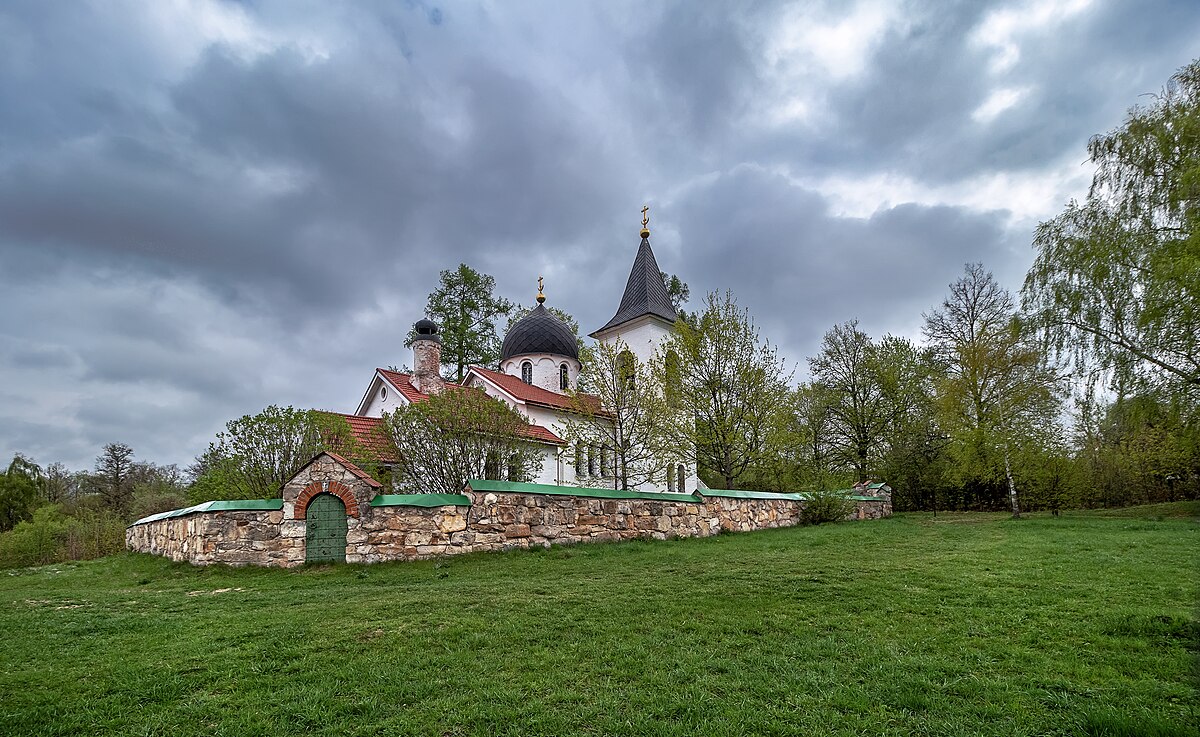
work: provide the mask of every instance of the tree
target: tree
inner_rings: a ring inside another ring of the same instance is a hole
[[[191,498],[206,496],[202,501],[217,499],[261,499],[279,497],[283,484],[321,451],[334,450],[369,468],[374,458],[354,437],[344,417],[326,412],[271,405],[256,415],[231,420],[190,470],[193,480]]]
[[[876,346],[867,334],[859,329],[857,319],[835,326],[824,335],[820,355],[808,359],[814,380],[830,393],[834,401],[829,405],[831,438],[840,461],[853,467],[859,481],[867,481],[871,465],[878,456],[889,426],[889,409],[877,371]]]
[[[508,315],[513,308],[513,303],[494,295],[495,281],[492,276],[479,273],[465,264],[460,264],[457,269],[441,271],[440,286],[427,297],[426,314],[439,325],[442,342],[442,364],[450,369],[445,376],[449,380],[461,382],[468,366],[474,364],[493,366],[499,361],[500,339],[497,333],[497,325],[500,319]],[[415,334],[409,333],[409,343],[415,338]]]
[[[630,489],[665,478],[668,489],[673,483],[668,466],[675,460],[684,460],[684,455],[671,452],[663,430],[679,412],[670,405],[658,377],[619,340],[612,343],[602,342],[592,350],[580,378],[580,391],[571,395],[572,412],[565,421],[563,435],[574,450],[577,472],[585,468],[599,476],[610,478],[613,488]],[[577,473],[578,482],[583,483],[583,474]]]
[[[0,474],[0,532],[13,529],[18,523],[30,519],[38,500],[38,489],[43,475],[40,467],[24,456],[16,454],[4,472]]]
[[[133,465],[133,448],[123,443],[108,443],[103,448],[101,455],[96,458],[94,473],[94,479],[104,503],[107,508],[122,516],[128,514],[133,493],[130,475]]]
[[[409,493],[461,493],[468,480],[483,478],[526,482],[532,480],[541,467],[543,454],[541,448],[530,440],[530,424],[518,411],[474,388],[457,388],[432,395],[426,400],[408,404],[384,415],[384,431],[399,460],[393,471],[395,484]]]
[[[1024,282],[1023,303],[1045,341],[1060,354],[1070,357],[1080,371],[1096,367],[1113,375],[1120,388],[1160,387],[1198,397],[1200,389],[1200,271],[1200,111],[1200,59],[1181,69],[1150,105],[1132,108],[1123,126],[1090,140],[1087,152],[1097,168],[1085,203],[1070,202],[1062,214],[1038,226],[1033,243],[1038,255]]]
[[[666,358],[673,352],[678,358],[680,388],[678,408],[691,422],[672,423],[667,431],[673,444],[717,476],[726,488],[733,488],[749,469],[768,458],[773,451],[770,441],[775,414],[784,404],[791,376],[775,348],[761,338],[748,312],[739,308],[731,292],[722,295],[714,292],[706,296],[703,312],[691,320],[678,320],[674,336],[664,345],[663,357],[655,361],[655,370],[665,372]]]
[[[660,271],[660,275],[665,285],[673,307],[677,314],[684,316],[683,307],[689,301],[690,295],[690,289],[687,283],[682,281],[677,275],[670,274]]]
[[[962,477],[989,484],[1001,475],[1006,480],[1013,517],[1021,516],[1012,464],[1014,446],[1035,436],[1041,426],[1054,423],[1059,404],[1059,377],[1046,363],[1043,353],[1017,319],[1012,298],[979,263],[965,265],[965,275],[950,285],[950,294],[940,308],[925,315],[924,335],[943,373],[938,394],[941,424],[952,440],[957,468]]]

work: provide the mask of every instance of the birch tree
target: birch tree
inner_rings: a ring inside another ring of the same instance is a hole
[[[669,463],[685,458],[669,441],[669,425],[681,421],[677,407],[669,401],[662,384],[649,365],[639,360],[621,340],[610,343],[600,343],[586,355],[580,378],[580,390],[572,395],[571,412],[565,423],[563,433],[575,455],[576,469],[586,471],[577,483],[594,485],[596,475],[616,489],[631,489],[665,480]]]
[[[939,380],[938,405],[942,427],[950,437],[959,474],[988,482],[999,473],[1005,480],[1013,517],[1020,518],[1020,506],[1012,466],[1014,446],[1035,435],[1043,425],[1054,422],[1061,397],[1060,379],[1046,361],[1042,350],[1017,320],[1012,296],[978,262],[965,266],[965,275],[950,285],[950,294],[939,308],[925,315],[924,335],[944,376]]]
[[[791,373],[774,347],[762,339],[748,311],[740,308],[729,290],[722,295],[714,291],[706,296],[703,311],[689,320],[677,320],[674,336],[664,345],[661,357],[655,361],[655,369],[667,375],[667,365],[676,365],[679,389],[677,407],[688,422],[674,423],[667,429],[673,446],[682,449],[718,477],[725,488],[733,488],[747,472],[769,458],[774,449],[770,441],[777,414],[785,407]],[[675,380],[664,376],[664,386]]]

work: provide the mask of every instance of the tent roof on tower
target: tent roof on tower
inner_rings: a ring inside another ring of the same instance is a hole
[[[594,338],[610,329],[647,315],[651,315],[672,324],[676,321],[677,315],[672,305],[670,297],[650,245],[648,237],[643,237],[633,264],[622,299],[615,315],[601,328],[590,335]]]

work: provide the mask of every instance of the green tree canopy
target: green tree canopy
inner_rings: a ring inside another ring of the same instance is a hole
[[[577,478],[578,483],[587,485],[610,484],[613,488],[630,489],[644,484],[664,482],[664,490],[674,482],[668,478],[668,466],[676,461],[685,462],[685,455],[671,452],[672,447],[664,434],[666,427],[678,413],[668,402],[659,380],[649,365],[639,360],[620,340],[598,344],[588,355],[580,380],[580,392],[572,396],[572,413],[567,417],[563,434],[573,450],[577,471],[587,469],[587,474]]]
[[[1133,389],[1139,384],[1200,396],[1200,227],[1200,65],[1200,59],[1181,69],[1149,104],[1131,109],[1123,126],[1090,140],[1087,152],[1097,168],[1085,203],[1072,201],[1063,213],[1039,226],[1035,235],[1036,260],[1026,277],[1023,293],[1024,306],[1047,342],[1083,370],[1097,368],[1113,374],[1119,385]]]
[[[321,451],[334,450],[370,468],[373,457],[355,439],[345,418],[339,415],[315,410],[302,410],[271,405],[256,415],[247,415],[228,422],[226,428],[197,460],[190,470],[194,480],[189,493],[192,501],[199,502],[217,499],[261,499],[279,497],[284,483]]]
[[[975,481],[995,485],[1001,479],[1007,480],[1008,494],[1014,516],[1020,513],[1012,461],[1015,446],[1030,442],[1055,423],[1060,404],[1059,377],[1046,362],[1043,353],[1017,319],[1012,296],[978,263],[966,265],[964,276],[950,284],[950,294],[939,308],[925,315],[924,334],[942,373],[938,386],[939,421],[950,438],[961,482]]]
[[[427,400],[408,404],[384,415],[385,435],[394,447],[397,464],[393,470],[393,482],[406,493],[461,493],[468,480],[482,478],[527,482],[533,479],[542,466],[543,448],[530,441],[528,421],[516,410],[475,388],[453,388],[430,396]]]
[[[10,530],[21,521],[29,520],[38,501],[38,490],[43,477],[41,468],[26,457],[16,454],[4,472],[0,473],[0,531]]]
[[[439,325],[442,341],[442,364],[447,368],[446,379],[461,383],[468,366],[475,364],[491,367],[498,363],[501,341],[497,329],[499,322],[511,312],[514,306],[510,301],[494,296],[495,281],[492,276],[478,272],[465,264],[460,264],[456,269],[441,271],[439,287],[429,294],[425,313]],[[409,343],[416,337],[410,330]]]
[[[776,450],[771,442],[777,422],[775,414],[785,406],[791,374],[775,348],[762,339],[748,311],[739,308],[731,291],[722,295],[716,292],[707,295],[703,310],[691,320],[677,320],[675,333],[664,346],[662,359],[655,361],[655,370],[666,372],[666,356],[674,353],[678,358],[679,393],[678,408],[694,422],[672,423],[673,442],[719,479],[725,488],[733,488],[748,470],[769,458]]]

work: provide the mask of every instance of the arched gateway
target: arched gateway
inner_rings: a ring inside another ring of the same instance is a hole
[[[348,529],[346,506],[339,497],[329,493],[321,493],[312,497],[307,506],[305,513],[306,526],[305,543],[305,563],[330,562],[344,563],[346,559],[347,529]]]

